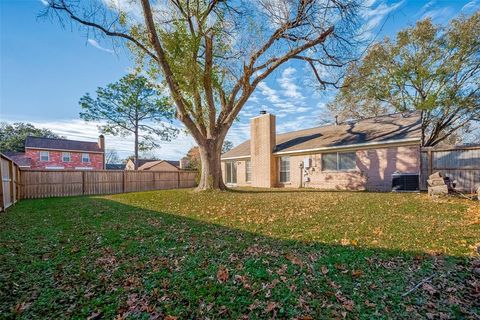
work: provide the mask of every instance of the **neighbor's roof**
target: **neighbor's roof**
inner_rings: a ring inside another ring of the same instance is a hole
[[[39,137],[27,136],[25,143],[25,148],[45,149],[62,150],[82,151],[97,152],[104,152],[99,146],[97,142],[80,141],[74,140],[63,139],[51,138]]]
[[[25,153],[21,152],[15,152],[8,151],[4,152],[4,155],[11,159],[12,161],[20,167],[30,167],[32,163],[32,159],[31,158],[26,156]]]
[[[138,169],[141,170],[147,170],[154,166],[159,164],[163,162],[166,162],[171,165],[178,168],[180,164],[179,161],[163,160],[151,160],[139,159],[139,165]]]
[[[109,170],[124,170],[126,165],[124,164],[111,164],[107,163],[106,165],[106,169]]]
[[[351,147],[360,146],[364,144],[373,143],[381,144],[386,143],[400,142],[406,140],[413,141],[421,139],[421,112],[412,112],[410,113],[398,113],[343,123],[336,125],[334,124],[280,134],[277,134],[276,139],[277,144],[274,152],[279,154],[288,153],[297,153],[334,148]],[[250,140],[248,140],[222,155],[222,158],[231,158],[246,157],[250,156]]]

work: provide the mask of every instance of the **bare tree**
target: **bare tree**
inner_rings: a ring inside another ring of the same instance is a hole
[[[55,15],[63,22],[68,18],[102,35],[124,40],[136,58],[137,66],[153,78],[163,79],[175,104],[177,117],[184,124],[199,146],[202,168],[198,189],[225,189],[221,174],[220,158],[223,142],[229,129],[258,84],[287,62],[294,60],[306,63],[321,86],[335,85],[339,82],[326,69],[343,67],[351,55],[354,44],[352,40],[357,28],[356,24],[357,0],[268,0],[246,1],[195,0],[131,1],[124,7],[105,6],[103,2],[94,1],[88,6],[82,1],[48,0],[47,13]]]
[[[105,153],[105,162],[108,164],[117,164],[121,162],[120,158],[117,151],[114,149],[107,149]]]

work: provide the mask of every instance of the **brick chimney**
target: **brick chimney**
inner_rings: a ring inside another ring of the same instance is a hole
[[[105,151],[105,139],[104,135],[100,135],[98,139],[98,144],[99,148],[103,151]]]
[[[252,118],[250,123],[251,129],[251,140],[250,144],[252,171],[252,186],[257,187],[265,187],[267,188],[275,186],[276,182],[276,172],[275,157],[273,156],[273,152],[276,146],[276,117],[272,114],[262,111],[259,116]]]

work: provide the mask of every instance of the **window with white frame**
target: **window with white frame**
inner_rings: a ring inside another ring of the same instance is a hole
[[[337,152],[333,153],[328,153],[322,154],[322,171],[341,171],[356,170],[356,152],[348,152],[342,153]]]
[[[226,183],[231,184],[236,184],[237,182],[237,171],[236,164],[234,161],[230,161],[225,163],[226,175]]]
[[[49,161],[49,152],[47,151],[40,151],[40,161]]]
[[[246,182],[251,182],[252,178],[252,169],[251,160],[246,160]]]
[[[71,160],[71,153],[69,152],[62,152],[62,161],[65,162],[70,162]]]
[[[88,153],[82,153],[82,161],[83,163],[87,163],[90,162],[90,157]]]
[[[286,183],[290,182],[290,158],[288,157],[280,157],[279,162],[279,181],[282,183]]]

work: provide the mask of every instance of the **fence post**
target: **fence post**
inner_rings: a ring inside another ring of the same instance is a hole
[[[122,182],[122,193],[125,193],[126,191],[126,173],[127,173],[124,169],[122,176],[123,177]]]
[[[20,170],[18,166],[16,168],[16,201],[20,200],[21,196],[21,192],[20,181],[21,179],[20,174]]]
[[[13,161],[9,161],[9,168],[10,188],[10,198],[11,204],[12,206],[15,202],[15,195],[14,184],[14,180],[13,173],[14,175],[13,165]]]
[[[84,196],[86,192],[85,177],[86,172],[84,171],[82,171],[82,193]]]
[[[429,176],[432,175],[433,171],[433,167],[432,169],[433,164],[432,151],[430,148],[427,153],[428,157],[428,168]]]
[[[177,189],[181,188],[180,187],[180,171],[177,171]]]
[[[0,211],[4,211],[5,209],[4,195],[3,184],[3,170],[2,172],[3,164],[3,160],[1,156],[0,157]]]

